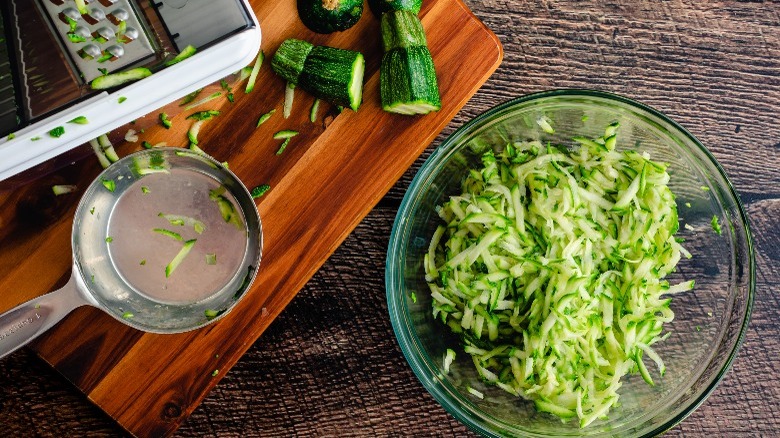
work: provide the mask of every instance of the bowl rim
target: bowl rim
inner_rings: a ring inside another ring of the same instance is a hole
[[[425,180],[431,176],[440,157],[447,154],[465,136],[471,133],[472,129],[495,115],[522,103],[554,97],[572,97],[599,98],[618,102],[657,118],[676,129],[703,153],[725,182],[728,194],[734,202],[739,219],[744,226],[745,241],[747,245],[748,286],[745,310],[737,339],[723,366],[697,398],[677,414],[648,432],[645,436],[654,436],[670,429],[681,422],[703,404],[730,369],[745,339],[751,317],[756,285],[755,250],[750,224],[744,205],[722,166],[708,149],[688,130],[655,108],[621,95],[597,90],[569,88],[536,92],[514,98],[492,107],[460,126],[439,145],[425,161],[412,180],[403,198],[394,221],[389,241],[385,266],[385,278],[386,296],[390,321],[399,346],[413,372],[424,387],[444,409],[473,431],[489,436],[501,436],[496,432],[485,429],[483,423],[474,420],[472,413],[459,404],[450,402],[438,377],[422,373],[428,367],[415,351],[422,351],[417,333],[409,329],[405,304],[398,303],[395,297],[399,295],[393,267],[401,262],[395,255],[399,255],[409,213],[414,203],[410,193]]]

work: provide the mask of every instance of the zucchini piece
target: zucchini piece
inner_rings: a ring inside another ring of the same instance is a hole
[[[285,139],[281,145],[278,150],[277,149],[276,155],[281,155],[284,151],[288,145],[290,141],[290,137],[289,137]]]
[[[99,144],[97,139],[91,139],[89,143],[98,159],[103,169],[107,168],[112,162],[107,158],[105,153]]]
[[[271,187],[270,186],[269,184],[262,184],[262,185],[255,187],[251,190],[251,195],[253,199],[256,199],[262,197],[265,193],[269,191]]]
[[[88,15],[90,12],[86,5],[86,4],[85,0],[74,0],[76,6],[80,14],[84,15]]]
[[[55,196],[59,196],[65,194],[71,193],[77,190],[77,186],[75,185],[53,185],[52,190]]]
[[[299,134],[299,132],[298,131],[290,130],[283,130],[276,132],[273,136],[274,139],[278,140],[291,138]]]
[[[206,103],[212,100],[219,98],[222,94],[222,92],[215,92],[209,96],[199,100],[185,107],[184,110],[187,111]]]
[[[275,109],[272,109],[272,110],[260,116],[256,124],[256,127],[258,127],[270,119],[271,116],[275,113]]]
[[[131,82],[143,79],[153,74],[148,68],[140,67],[118,73],[105,75],[94,79],[91,84],[91,88],[95,90],[102,90],[119,86]]]
[[[169,117],[166,112],[162,112],[159,114],[159,118],[162,125],[164,127],[167,129],[171,129],[172,123]]]
[[[315,99],[311,107],[310,112],[310,122],[314,123],[316,120],[317,115],[320,103],[320,99]]]
[[[265,56],[262,50],[258,53],[255,62],[248,77],[248,81],[245,88],[245,94],[251,93],[253,91],[260,68],[264,60]]]
[[[65,134],[65,128],[62,126],[58,126],[50,130],[48,134],[52,137],[57,138],[58,138]]]
[[[196,239],[192,239],[187,241],[186,241],[180,250],[171,262],[166,266],[165,271],[165,275],[167,279],[173,272],[181,263],[184,259],[189,253],[196,242]]]
[[[420,46],[427,46],[427,42],[425,32],[421,22],[415,14],[406,10],[390,11],[382,15],[381,20],[381,31],[384,53],[388,52],[393,49],[400,48]]]
[[[84,116],[79,116],[69,121],[68,122],[68,123],[84,125],[89,123],[87,118]]]
[[[441,103],[434,64],[428,48],[423,46],[396,48],[384,54],[380,69],[380,90],[382,106],[385,111],[407,115],[426,114],[432,111],[438,111],[441,107]]]
[[[202,91],[203,90],[202,88],[194,91],[188,94],[184,97],[179,105],[179,106],[183,106],[192,102],[193,102]]]
[[[295,83],[288,82],[285,88],[284,100],[283,109],[283,116],[286,120],[291,114],[292,107],[294,100]]]
[[[285,41],[277,51],[272,62],[272,69],[289,83],[299,86],[316,97],[337,105],[348,106],[357,112],[362,100],[363,77],[365,66],[365,60],[360,52],[323,46],[314,46],[304,41],[291,39]]]
[[[315,32],[326,34],[349,29],[357,23],[362,15],[363,9],[363,0],[297,0],[297,6],[299,17],[306,27]]]
[[[204,111],[200,111],[192,114],[186,117],[186,119],[203,120],[203,121],[212,119],[214,117],[218,116],[221,112],[218,110],[208,110]]]
[[[415,14],[419,14],[422,4],[422,0],[369,0],[368,3],[371,10],[377,17],[381,17],[384,13],[392,11],[403,10],[410,11]]]
[[[306,59],[311,51],[315,46],[305,41],[294,39],[289,39],[284,41],[274,55],[271,62],[272,69],[287,82],[297,84],[300,75],[303,70]]]
[[[198,145],[198,135],[202,125],[206,120],[195,120],[188,131],[188,139],[191,145]]]
[[[306,60],[304,69],[300,76],[298,85],[316,97],[337,105],[347,106],[357,112],[362,100],[363,77],[365,66],[365,60],[360,52],[322,46],[318,46],[313,48]]]
[[[183,240],[181,235],[180,234],[170,230],[161,228],[155,228],[154,227],[153,232],[169,237],[175,240],[179,241]]]
[[[187,45],[180,53],[170,60],[164,63],[165,66],[170,66],[178,63],[192,56],[196,53],[196,48],[191,45]]]
[[[119,158],[114,148],[107,135],[108,134],[103,134],[96,139],[101,149],[104,153],[107,159],[112,163],[113,163],[119,160]]]

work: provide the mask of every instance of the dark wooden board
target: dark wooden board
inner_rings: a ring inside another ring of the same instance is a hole
[[[155,143],[163,140],[170,146],[186,144],[185,132],[191,122],[184,117],[199,109],[219,109],[223,113],[203,126],[198,145],[219,160],[227,163],[249,188],[266,183],[273,187],[259,202],[264,234],[264,251],[258,279],[234,311],[222,320],[203,329],[179,335],[147,335],[124,326],[93,308],[80,308],[33,344],[33,349],[128,431],[141,437],[171,434],[254,342],[335,249],[499,65],[503,53],[497,38],[458,0],[429,1],[420,13],[437,69],[443,104],[442,111],[422,117],[407,117],[382,112],[379,102],[379,65],[381,50],[378,21],[368,10],[358,25],[346,32],[329,35],[314,35],[299,21],[294,0],[271,2],[257,0],[252,2],[263,32],[263,47],[269,57],[285,38],[295,37],[330,46],[358,50],[366,56],[364,103],[359,112],[345,111],[338,115],[333,108],[322,108],[316,123],[309,122],[309,109],[314,99],[298,90],[291,118],[282,118],[284,83],[272,73],[267,60],[252,94],[246,95],[236,86],[234,104],[222,98],[184,113],[175,103],[163,109],[173,116],[173,129],[165,130],[155,122],[158,111],[136,122],[134,129],[145,129],[140,139]],[[96,160],[88,157],[17,189],[0,193],[0,292],[0,309],[6,309],[61,285],[70,271],[70,220],[81,191],[57,199],[47,194],[53,181],[67,181],[84,189],[99,171]],[[272,139],[273,132],[290,128],[300,132],[281,155],[276,155],[280,142]],[[275,108],[278,113],[257,130],[254,126],[259,115]],[[120,155],[141,147],[137,143],[119,145]],[[116,132],[114,138],[121,138],[124,132]],[[463,53],[479,53],[465,58]]]
[[[393,220],[403,193],[424,157],[458,126],[495,104],[526,93],[561,87],[595,88],[624,94],[655,106],[692,131],[719,159],[745,202],[755,235],[757,262],[757,294],[747,337],[731,369],[710,397],[695,412],[664,436],[689,438],[777,436],[780,431],[780,361],[780,177],[780,2],[702,1],[562,0],[532,2],[517,0],[466,0],[469,6],[500,38],[506,51],[502,65],[391,190],[365,218],[176,433],[181,437],[400,436],[474,436],[438,405],[415,378],[397,346],[388,318],[384,295],[384,256]],[[26,350],[0,361],[0,420],[9,436],[114,436],[119,428],[66,381]]]

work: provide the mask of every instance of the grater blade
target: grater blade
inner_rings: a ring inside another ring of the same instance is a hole
[[[127,0],[86,0],[77,2],[72,0],[38,0],[55,29],[55,33],[61,37],[63,45],[79,71],[84,81],[89,82],[95,78],[107,73],[112,73],[151,57],[155,54],[154,46],[149,38],[136,10],[134,4]]]

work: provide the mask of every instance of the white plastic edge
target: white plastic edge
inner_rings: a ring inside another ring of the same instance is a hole
[[[113,92],[104,92],[14,133],[14,138],[10,140],[6,137],[0,140],[0,181],[5,179],[74,148],[186,95],[193,91],[215,82],[244,67],[254,60],[260,49],[261,39],[260,27],[250,5],[245,0],[246,8],[255,26],[237,34],[172,66],[163,69],[144,79]],[[51,137],[48,132],[59,126],[65,127],[65,134],[58,138]],[[80,116],[87,117],[88,124],[81,125],[66,122]],[[119,103],[119,97],[125,97],[124,103]]]

